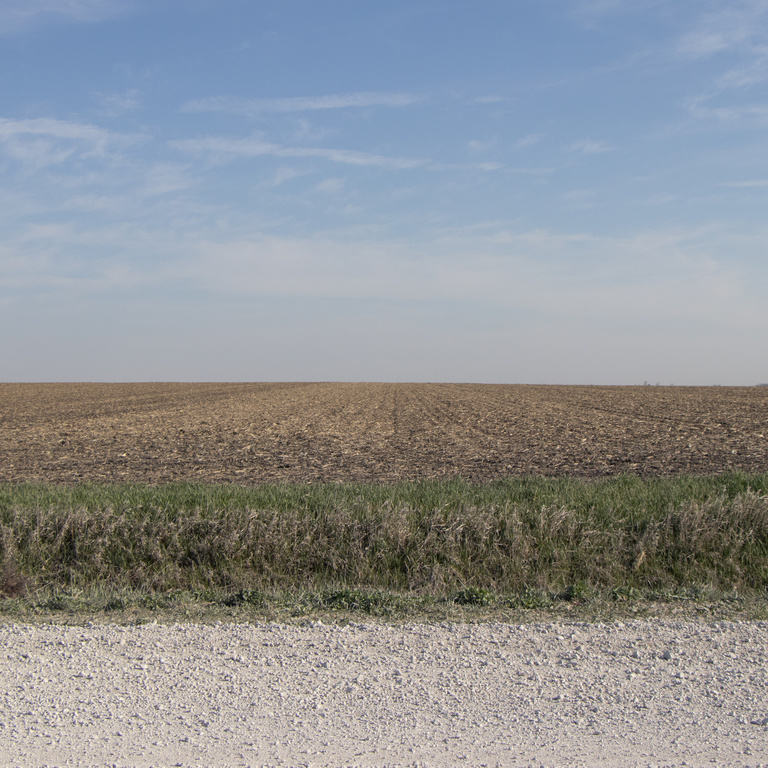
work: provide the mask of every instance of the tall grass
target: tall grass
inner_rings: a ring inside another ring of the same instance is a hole
[[[533,588],[552,592],[589,589],[660,592],[701,586],[722,591],[764,592],[768,587],[768,475],[735,475],[644,480],[630,476],[597,481],[536,478],[519,478],[478,486],[460,480],[392,485],[272,485],[249,488],[225,485],[138,485],[62,487],[38,484],[0,485],[0,588],[8,595],[22,591],[95,587],[163,592],[176,589],[261,590],[317,590],[345,588],[431,595],[513,593]]]

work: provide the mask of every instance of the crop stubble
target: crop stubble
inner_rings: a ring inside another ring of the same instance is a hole
[[[235,384],[0,384],[0,481],[165,483],[175,481],[228,482],[251,484],[266,482],[400,481],[460,476],[478,482],[531,474],[598,478],[623,473],[651,476],[768,471],[768,387],[610,387],[443,384],[334,383]]]

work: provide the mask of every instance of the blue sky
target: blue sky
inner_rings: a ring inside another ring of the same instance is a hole
[[[768,379],[768,0],[40,0],[3,0],[0,11],[0,381],[283,380],[457,381],[570,384],[755,384]]]

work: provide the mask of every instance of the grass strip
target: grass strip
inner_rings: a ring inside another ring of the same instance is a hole
[[[276,609],[289,603],[320,608],[385,615],[426,600],[432,605],[545,609],[555,601],[577,603],[593,600],[725,599],[736,594],[760,601],[768,596],[768,475],[732,474],[712,477],[642,478],[630,476],[591,481],[562,478],[516,478],[482,485],[456,480],[387,485],[359,484],[234,486],[197,484],[56,486],[48,484],[0,484],[0,611],[51,609],[88,594],[87,605],[123,607],[183,594],[187,599],[239,610]]]

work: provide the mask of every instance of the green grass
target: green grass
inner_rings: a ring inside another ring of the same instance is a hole
[[[0,485],[0,606],[1,612],[100,612],[156,610],[193,614],[204,604],[225,612],[302,615],[320,611],[380,616],[485,611],[551,610],[607,604],[636,606],[651,602],[691,600],[699,604],[746,599],[760,611],[768,598],[768,474],[645,479],[629,476],[597,481],[521,477],[480,486],[459,480],[387,485],[354,484],[237,486],[229,485]]]

